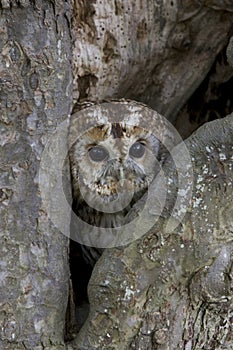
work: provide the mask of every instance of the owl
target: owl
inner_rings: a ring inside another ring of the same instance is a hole
[[[81,220],[91,226],[109,229],[119,227],[125,223],[129,212],[141,197],[146,194],[149,186],[158,172],[158,165],[160,158],[160,141],[151,130],[143,115],[141,104],[121,100],[108,103],[90,104],[72,117],[71,126],[71,143],[69,153],[71,169],[73,200],[73,210]],[[82,246],[84,257],[92,266],[100,256],[102,249]]]

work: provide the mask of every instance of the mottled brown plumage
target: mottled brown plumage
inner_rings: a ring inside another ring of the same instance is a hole
[[[160,148],[160,141],[149,128],[145,128],[145,122],[143,128],[138,121],[139,118],[138,113],[133,113],[123,116],[117,114],[117,109],[115,110],[116,118],[112,113],[110,118],[106,117],[105,106],[102,111],[102,105],[96,105],[96,110],[89,104],[85,110],[74,118],[71,124],[71,138],[70,159],[72,179],[73,195],[73,209],[78,216],[84,221],[91,225],[105,228],[118,227],[124,224],[126,216],[131,208],[146,191],[158,171],[158,160]],[[122,114],[121,107],[128,104],[124,101],[119,103],[119,113]],[[97,251],[92,249],[88,249],[92,253]],[[91,110],[93,116],[91,119]],[[143,114],[141,117],[143,122]],[[89,255],[89,260],[92,260]]]

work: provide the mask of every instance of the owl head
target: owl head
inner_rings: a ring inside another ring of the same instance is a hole
[[[158,187],[165,187],[162,181],[164,153],[163,144],[168,150],[173,143],[172,134],[167,127],[163,117],[153,110],[138,102],[125,100],[111,101],[105,102],[89,102],[72,114],[70,122],[68,145],[72,179],[73,201],[72,206],[74,215],[73,216],[75,224],[73,230],[75,239],[85,245],[99,247],[109,247],[119,243],[128,242],[133,238],[125,233],[125,225],[132,223],[133,227],[126,231],[136,237],[144,232],[139,224],[140,229],[135,231],[134,217],[140,219],[140,211],[147,213],[148,204],[153,209],[153,213],[158,213],[162,207],[160,197],[154,195]]]
[[[71,151],[71,162],[72,180],[75,197],[80,195],[80,187],[94,201],[99,197],[103,200],[108,203],[115,200],[120,197],[124,198],[126,193],[136,194],[145,191],[155,176],[158,165],[157,157],[159,152],[160,141],[149,131],[136,125],[131,125],[124,122],[118,123],[108,123],[91,128],[79,137],[73,145]]]

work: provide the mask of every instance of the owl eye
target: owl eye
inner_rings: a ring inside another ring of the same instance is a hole
[[[136,158],[140,158],[144,155],[145,151],[145,145],[144,145],[140,142],[139,141],[135,142],[130,148],[129,151],[129,155]]]
[[[88,150],[89,154],[89,155],[91,159],[92,160],[96,162],[100,162],[104,160],[108,157],[108,152],[104,147],[100,146],[95,146]]]

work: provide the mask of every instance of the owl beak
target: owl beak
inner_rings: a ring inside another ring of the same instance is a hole
[[[120,186],[122,186],[123,188],[125,177],[123,167],[120,167],[119,172],[119,181],[120,179],[119,183],[120,181]]]

